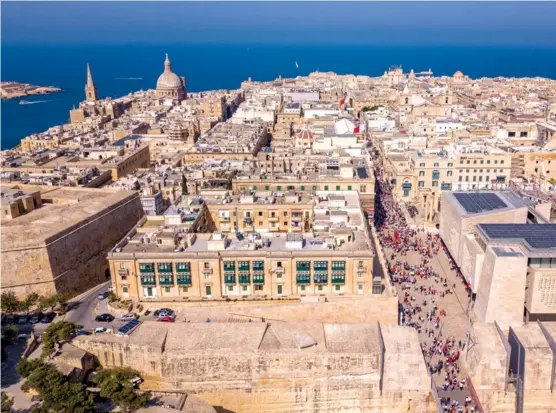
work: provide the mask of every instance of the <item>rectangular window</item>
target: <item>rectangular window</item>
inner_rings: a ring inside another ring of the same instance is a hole
[[[514,137],[516,136],[516,132],[514,131],[510,132],[508,132],[508,137]]]
[[[498,160],[494,160],[494,164],[497,164],[498,162]]]
[[[418,187],[424,187],[424,181],[418,181]]]
[[[459,176],[459,182],[462,182],[462,176]]]
[[[277,188],[278,191],[282,190],[281,189],[281,185],[278,185]]]
[[[317,186],[315,184],[313,187],[312,185],[312,190],[315,191],[317,190]]]
[[[492,162],[489,160],[487,160],[487,164],[490,164]]]
[[[126,267],[126,264],[124,263],[119,263],[119,267],[120,269],[124,269],[125,271]]]
[[[233,286],[229,285],[228,287],[227,285],[227,291],[229,292],[233,292]]]
[[[271,189],[270,188],[267,184],[265,187],[266,192],[267,191]]]
[[[424,171],[420,171],[419,174],[419,176],[424,176],[425,174],[425,172]]]
[[[279,295],[283,294],[283,287],[282,285],[278,285],[277,288],[277,294]]]
[[[154,274],[154,264],[152,263],[140,263],[139,266],[139,272],[143,274]]]
[[[447,176],[452,176],[452,171],[447,171]]]
[[[435,163],[434,162],[433,167],[439,167],[439,163]]]
[[[522,132],[520,132],[520,137],[526,137],[528,136],[528,132],[526,131]]]
[[[336,191],[340,191],[340,185],[337,185],[336,187]]]
[[[351,191],[352,190],[352,186],[350,185],[348,185],[348,190]]]
[[[305,186],[303,185],[300,186],[301,191],[304,191],[305,190]]]
[[[432,186],[434,187],[438,187],[438,181],[432,181]]]
[[[486,181],[488,182],[490,180],[488,174],[485,178]]]
[[[185,287],[182,287],[182,291],[185,293],[189,292],[188,291],[188,287],[187,286],[183,286]]]
[[[339,285],[335,285],[335,291],[341,291],[341,286]]]
[[[263,291],[263,285],[255,285],[255,288],[254,286],[255,291]]]
[[[124,285],[123,287],[122,285],[122,292],[124,293],[128,293],[128,286]]]
[[[425,167],[425,163],[420,163],[419,167],[420,166],[421,167]]]
[[[325,191],[327,191],[329,187],[327,186],[329,185],[325,185],[324,188]]]
[[[165,287],[165,291],[166,293],[170,293],[171,289],[170,287]]]

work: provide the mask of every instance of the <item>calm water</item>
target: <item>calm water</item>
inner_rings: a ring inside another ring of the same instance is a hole
[[[350,45],[305,45],[301,46],[283,45],[183,45],[173,44],[166,47],[141,45],[115,46],[6,46],[2,47],[2,79],[63,88],[63,93],[28,98],[24,100],[45,102],[28,105],[19,105],[19,99],[2,102],[1,145],[3,149],[17,145],[22,137],[68,121],[69,110],[83,99],[86,76],[86,63],[89,62],[101,97],[117,97],[136,90],[155,87],[157,77],[163,70],[164,53],[169,53],[174,72],[187,77],[188,90],[195,91],[223,88],[236,88],[250,76],[255,80],[272,80],[278,76],[291,77],[307,74],[315,70],[376,76],[382,74],[391,64],[402,64],[407,71],[412,67],[417,71],[432,69],[436,75],[450,75],[459,70],[472,77],[491,76],[539,76],[556,78],[556,48],[461,47]],[[121,78],[143,78],[140,80],[126,80]],[[295,69],[295,61],[300,65]]]

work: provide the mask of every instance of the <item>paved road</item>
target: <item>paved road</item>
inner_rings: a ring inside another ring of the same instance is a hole
[[[25,342],[19,341],[7,347],[8,356],[6,361],[2,363],[1,370],[1,389],[6,392],[9,396],[14,397],[14,408],[18,410],[25,411],[29,410],[33,404],[26,394],[21,391],[21,378],[16,372],[15,368],[26,346]],[[100,323],[94,322],[95,312],[95,307],[100,303],[97,298],[98,294],[108,290],[109,286],[109,282],[99,285],[68,301],[76,304],[75,308],[71,310],[64,316],[59,316],[53,321],[58,321],[65,320],[80,324],[87,328],[97,327]],[[33,325],[29,324],[17,325],[21,333],[28,333],[32,332],[39,337],[49,325],[40,323]],[[31,358],[40,354],[40,346],[31,356]],[[123,321],[116,324],[123,324]]]

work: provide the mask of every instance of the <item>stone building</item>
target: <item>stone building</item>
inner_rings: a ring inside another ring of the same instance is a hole
[[[298,202],[286,202],[282,205],[265,204],[265,199],[275,196],[270,193],[265,197],[249,195],[234,203],[223,196],[220,203],[205,200],[192,212],[193,204],[187,210],[177,210],[160,218],[158,226],[153,220],[144,220],[108,254],[114,291],[119,296],[136,300],[163,299],[215,299],[246,296],[262,298],[271,297],[291,297],[329,295],[333,296],[350,295],[381,294],[384,290],[383,279],[373,277],[374,251],[371,250],[367,228],[356,191],[319,194],[320,202],[304,200],[297,195]]]
[[[156,95],[160,98],[168,98],[179,102],[180,101],[187,98],[186,83],[185,77],[178,77],[172,70],[171,63],[167,53],[164,65],[164,71],[158,78],[156,86]]]
[[[415,329],[382,324],[325,324],[314,322],[292,323],[178,323],[169,325],[153,322],[145,322],[127,337],[104,335],[80,337],[74,341],[75,345],[97,356],[103,367],[127,366],[139,370],[144,377],[151,378],[153,386],[171,391],[194,392],[196,396],[231,412],[339,412],[343,411],[395,413],[406,412],[425,413],[435,411],[429,403],[430,382]],[[142,387],[149,387],[148,378]]]
[[[470,306],[480,321],[487,322],[497,321],[504,329],[509,325],[519,326],[526,320],[556,320],[556,242],[555,225],[547,223],[547,210],[541,205],[534,206],[532,202],[525,200],[510,192],[480,193],[452,193],[446,192],[442,194],[440,220],[440,234],[443,241],[472,291]]]
[[[468,347],[463,359],[469,373],[474,392],[479,400],[483,411],[493,413],[516,413],[520,412],[537,413],[552,413],[556,405],[555,379],[554,366],[556,362],[556,327],[555,323],[533,322],[525,326],[510,326],[504,332],[497,323],[474,323]]]
[[[143,214],[138,194],[133,192],[109,190],[77,188],[64,188],[48,186],[39,187],[20,185],[16,189],[35,192],[39,190],[42,204],[28,213],[2,223],[1,248],[2,291],[12,290],[21,298],[33,293],[49,295],[59,292],[78,293],[86,290],[109,278],[108,264],[106,260],[106,254],[136,223]]]

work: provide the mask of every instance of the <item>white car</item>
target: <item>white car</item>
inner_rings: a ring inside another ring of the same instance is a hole
[[[110,332],[108,331],[110,330],[105,327],[97,327],[93,329],[93,333],[96,334],[100,334]]]
[[[136,314],[132,313],[128,313],[120,317],[119,319],[125,321],[131,321],[136,319],[137,318]]]
[[[31,337],[30,334],[24,333],[22,333],[17,336],[18,341],[19,340],[27,340]]]

